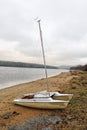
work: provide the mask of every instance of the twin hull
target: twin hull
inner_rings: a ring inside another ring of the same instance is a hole
[[[54,102],[47,102],[43,101],[45,102],[40,102],[36,101],[30,102],[25,100],[25,101],[18,99],[13,101],[15,102],[13,103],[20,105],[33,108],[46,109],[62,109],[66,108],[69,102],[70,101],[63,101],[61,102],[62,101],[56,102],[52,101]]]
[[[72,99],[73,94],[62,94],[58,95],[54,95],[52,98],[55,100],[63,100],[67,101]]]

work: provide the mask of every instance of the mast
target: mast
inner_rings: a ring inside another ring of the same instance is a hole
[[[43,58],[44,65],[46,78],[47,90],[49,92],[51,91],[49,89],[48,76],[47,72],[46,61],[44,49],[43,40],[41,27],[40,21],[42,20],[37,20],[39,27],[40,37],[42,50]],[[50,97],[50,93],[49,93],[49,95]]]

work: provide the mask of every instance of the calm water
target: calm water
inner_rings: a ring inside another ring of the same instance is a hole
[[[0,89],[7,88],[5,87],[10,87],[10,86],[18,84],[32,81],[46,77],[45,76],[45,74],[44,69],[30,68],[23,68],[9,67],[0,67]],[[69,70],[66,70],[62,69],[64,70],[58,69],[49,69],[47,70],[49,78],[51,76],[53,76],[59,74],[60,72],[64,72]]]

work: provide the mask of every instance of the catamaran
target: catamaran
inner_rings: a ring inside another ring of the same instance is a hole
[[[47,68],[46,67],[46,62],[44,50],[43,41],[41,27],[40,21],[42,20],[37,20],[39,27],[40,37],[42,50],[43,58],[44,65],[46,78],[44,79],[46,79],[47,89],[48,90],[34,93],[24,94],[21,98],[15,99],[14,99],[13,103],[19,105],[33,108],[46,109],[62,109],[66,108],[71,99],[73,95],[74,94],[62,94],[58,92],[54,91],[56,92],[50,92],[50,88],[48,80]]]

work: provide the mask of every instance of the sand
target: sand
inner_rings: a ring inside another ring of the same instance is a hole
[[[44,90],[46,90],[46,81],[44,79],[40,79],[42,80],[39,80],[27,83],[17,85],[7,88],[0,90],[0,130],[6,130],[11,126],[12,126],[16,125],[21,124],[27,120],[34,118],[40,117],[46,115],[56,115],[64,117],[62,118],[65,122],[65,117],[67,117],[67,120],[69,120],[69,122],[71,118],[72,118],[71,110],[72,112],[74,109],[72,106],[72,104],[69,104],[67,108],[64,110],[44,110],[29,108],[20,106],[13,104],[12,100],[13,101],[16,98],[20,97],[24,94],[29,93],[36,92]],[[82,76],[85,73],[81,72],[74,72],[76,73],[68,72],[62,72],[61,74],[53,77],[49,78],[50,91],[59,91],[65,93],[73,93],[73,95],[76,88],[72,87],[72,89],[70,89],[70,85],[72,80],[75,79],[79,79],[78,77]],[[68,130],[70,130],[70,126],[69,128]],[[64,129],[62,130],[66,130],[67,129]],[[60,126],[63,127],[63,125]],[[85,112],[84,113],[85,115]],[[67,116],[68,114],[68,117]]]

